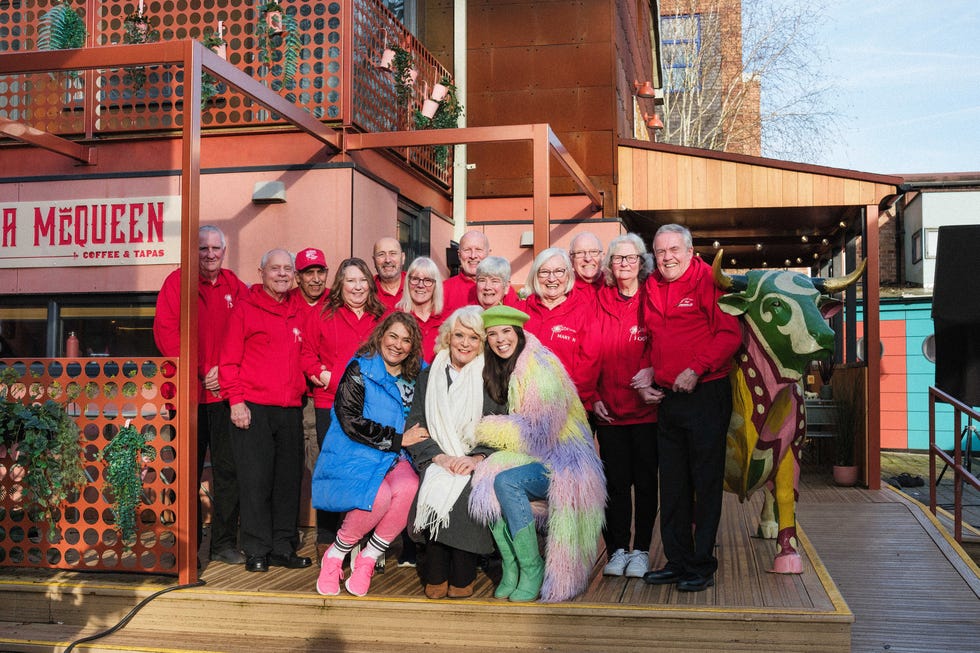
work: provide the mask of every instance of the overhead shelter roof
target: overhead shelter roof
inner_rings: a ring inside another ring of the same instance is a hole
[[[750,268],[783,266],[788,258],[794,266],[814,266],[814,260],[827,261],[849,236],[860,235],[862,215],[868,206],[876,207],[897,193],[903,178],[641,141],[623,140],[618,149],[618,199],[620,214],[628,228],[650,240],[659,225],[674,222],[690,227],[697,251],[710,260],[716,240],[725,250],[726,267]]]

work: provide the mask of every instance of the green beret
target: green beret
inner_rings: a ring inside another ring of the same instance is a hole
[[[504,325],[508,325],[522,327],[529,318],[529,315],[517,309],[503,305],[497,305],[482,312],[482,317],[485,328]]]

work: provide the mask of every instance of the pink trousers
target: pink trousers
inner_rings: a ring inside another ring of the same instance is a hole
[[[419,478],[409,462],[401,459],[391,471],[387,473],[378,491],[371,511],[355,509],[348,512],[337,534],[338,539],[351,544],[356,543],[373,529],[376,536],[387,542],[392,542],[406,526],[409,512],[419,485]]]

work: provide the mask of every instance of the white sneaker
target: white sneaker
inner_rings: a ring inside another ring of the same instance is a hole
[[[630,552],[628,564],[625,569],[625,576],[631,578],[642,578],[649,569],[649,559],[648,552],[635,550]]]
[[[603,575],[610,576],[622,576],[629,562],[629,556],[624,549],[620,548],[613,553],[609,561],[603,568]]]

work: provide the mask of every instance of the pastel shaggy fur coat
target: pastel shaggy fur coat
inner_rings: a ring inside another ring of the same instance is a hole
[[[478,443],[498,450],[477,467],[473,475],[470,514],[485,525],[503,518],[493,487],[497,472],[538,461],[548,469],[549,479],[546,514],[536,513],[546,530],[545,570],[541,601],[554,602],[571,599],[586,588],[596,559],[599,538],[603,526],[606,486],[601,462],[596,452],[584,408],[578,397],[575,386],[559,360],[532,334],[525,332],[526,344],[517,361],[508,388],[508,415],[485,416],[475,430]]]

